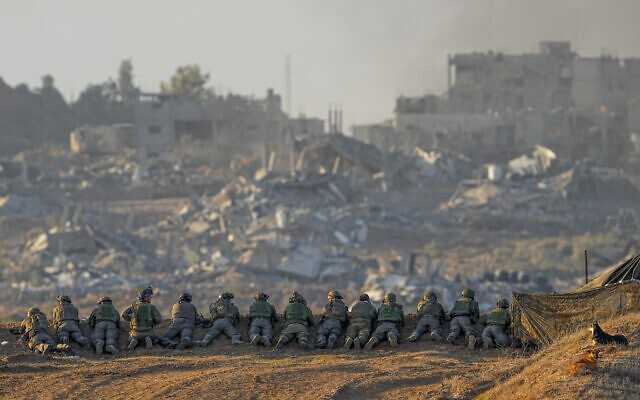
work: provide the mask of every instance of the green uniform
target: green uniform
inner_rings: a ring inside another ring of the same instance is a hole
[[[106,350],[112,354],[117,354],[119,331],[118,327],[120,319],[120,315],[111,302],[99,304],[94,309],[90,315],[88,321],[89,326],[93,328],[93,334],[94,344],[97,354],[101,354],[106,345]]]
[[[66,344],[72,339],[79,344],[86,346],[89,342],[87,338],[82,333],[79,327],[78,309],[71,303],[63,301],[54,308],[52,321],[57,333],[59,341]]]
[[[510,345],[510,338],[507,332],[510,326],[511,320],[508,309],[498,307],[491,311],[487,316],[487,324],[482,333],[483,344],[485,347],[489,347],[494,344],[498,347],[504,347]]]
[[[433,299],[434,300],[423,300],[418,303],[416,308],[418,317],[419,319],[415,330],[412,334],[409,339],[411,342],[417,340],[429,330],[433,339],[440,339],[440,330],[445,318],[445,313],[443,307],[437,300]]]
[[[326,346],[333,347],[337,339],[342,333],[342,326],[346,323],[348,316],[348,310],[342,299],[334,299],[325,305],[324,311],[325,313],[317,333],[316,346],[322,348]]]
[[[308,348],[312,347],[309,338],[308,326],[313,325],[313,316],[311,311],[303,302],[295,302],[287,305],[284,314],[285,325],[282,331],[278,342],[278,346],[284,345],[294,339],[297,339],[299,344],[303,347]]]
[[[276,310],[267,300],[261,299],[253,302],[250,307],[249,312],[250,325],[249,326],[249,337],[252,344],[256,344],[260,341],[266,346],[270,346],[273,339],[273,324],[277,319]]]
[[[177,337],[180,342],[178,345],[181,350],[192,345],[193,338],[193,334],[196,324],[201,322],[201,319],[195,306],[189,302],[185,301],[174,304],[171,311],[171,323],[168,329],[160,339],[161,343],[166,346],[175,345],[173,341]]]
[[[393,345],[396,346],[400,337],[399,327],[404,326],[404,317],[403,308],[400,304],[394,303],[383,303],[378,310],[378,325],[367,345],[367,349],[370,349],[378,343],[386,339]]]
[[[151,347],[153,343],[153,335],[155,326],[159,325],[162,321],[161,315],[155,306],[151,303],[138,301],[123,311],[122,316],[123,319],[129,322],[130,326],[130,335],[129,350],[133,350],[137,345],[140,340],[144,340],[147,348]]]
[[[66,351],[70,350],[69,344],[61,344],[57,345],[53,338],[49,334],[47,316],[43,313],[37,313],[24,319],[21,323],[20,329],[22,333],[21,340],[25,341],[27,346],[30,350],[44,354],[53,350]]]
[[[242,343],[240,333],[238,329],[239,319],[240,316],[238,308],[229,300],[221,299],[210,305],[210,312],[213,323],[212,327],[208,331],[204,338],[200,342],[200,346],[207,346],[210,342],[223,333],[230,338],[233,344],[238,344]]]
[[[474,299],[467,297],[459,297],[456,301],[450,313],[451,321],[450,328],[450,332],[447,338],[448,342],[454,342],[463,332],[466,337],[475,337],[474,329],[474,325],[479,319],[479,309],[478,304]]]
[[[347,338],[346,343],[352,339],[355,347],[358,349],[368,341],[370,337],[372,325],[377,318],[377,311],[373,305],[368,301],[358,301],[351,306],[349,324],[346,333]]]

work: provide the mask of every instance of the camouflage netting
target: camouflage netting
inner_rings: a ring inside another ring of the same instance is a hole
[[[553,340],[563,335],[589,325],[595,320],[602,320],[626,313],[640,310],[640,282],[636,280],[627,280],[620,283],[614,283],[606,286],[565,294],[528,294],[514,293],[512,302],[513,324],[512,322],[513,335],[524,343],[533,343],[539,346],[550,344]]]

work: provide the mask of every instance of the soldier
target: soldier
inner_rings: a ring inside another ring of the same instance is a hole
[[[122,318],[130,323],[130,337],[127,351],[133,351],[140,341],[144,341],[146,350],[153,348],[153,331],[154,327],[160,324],[162,320],[161,315],[156,307],[150,302],[153,295],[153,290],[150,286],[139,293],[137,301],[124,310],[122,314]]]
[[[474,333],[473,326],[479,319],[479,309],[478,304],[474,299],[475,294],[473,290],[466,288],[462,290],[461,295],[456,301],[453,308],[450,313],[451,322],[450,327],[450,332],[447,338],[448,343],[453,343],[462,331],[468,339],[468,347],[471,349],[475,348],[476,341],[476,337]]]
[[[347,321],[348,307],[343,303],[343,298],[340,293],[334,290],[330,290],[327,295],[328,302],[324,308],[324,314],[320,322],[320,326],[317,332],[316,346],[323,349],[325,346],[330,349],[334,347],[338,338],[342,333],[343,326]]]
[[[275,308],[268,301],[270,296],[264,293],[258,293],[255,297],[254,301],[251,305],[249,311],[249,333],[250,343],[257,346],[261,343],[266,347],[270,347],[273,339],[273,325],[277,320],[277,316]]]
[[[209,308],[213,324],[202,340],[198,343],[202,347],[206,347],[214,339],[223,332],[230,338],[233,345],[241,344],[242,342],[240,333],[238,329],[239,321],[239,310],[232,302],[234,295],[229,292],[222,293],[216,302],[211,304]]]
[[[172,306],[171,315],[171,323],[166,333],[160,338],[160,342],[165,346],[175,346],[174,338],[179,337],[180,341],[177,345],[177,350],[182,350],[192,345],[193,337],[193,333],[197,324],[201,324],[203,320],[202,316],[198,312],[196,308],[192,303],[192,295],[188,293],[183,293],[179,298],[177,303]]]
[[[445,319],[445,313],[443,307],[438,301],[436,294],[430,290],[424,295],[422,299],[417,305],[417,315],[419,319],[415,330],[408,339],[409,342],[414,342],[420,339],[422,335],[429,331],[433,339],[438,341],[442,340],[440,333],[441,326]]]
[[[103,297],[98,300],[97,305],[89,316],[88,322],[89,326],[93,328],[93,336],[96,354],[100,355],[105,350],[113,355],[118,354],[118,349],[119,327],[120,316],[117,310],[112,303],[112,300],[108,297]]]
[[[285,325],[282,331],[279,339],[273,351],[279,351],[285,345],[293,339],[297,338],[298,342],[303,348],[312,349],[312,344],[310,341],[308,327],[314,324],[312,312],[306,305],[306,300],[298,292],[294,292],[289,298],[289,303],[286,308],[284,314]]]
[[[361,350],[362,345],[366,344],[369,339],[372,327],[377,317],[377,312],[375,308],[371,303],[368,295],[366,293],[360,295],[359,300],[351,306],[350,315],[350,323],[347,329],[344,347],[345,350],[349,350],[352,346],[357,350]]]
[[[494,344],[498,347],[507,347],[510,343],[510,338],[506,332],[510,325],[511,321],[510,315],[508,310],[509,306],[509,302],[506,299],[502,298],[497,301],[497,307],[487,315],[487,324],[482,333],[483,347],[487,349]]]
[[[404,326],[404,317],[402,305],[396,303],[396,297],[394,293],[389,293],[385,295],[384,300],[378,311],[378,326],[365,346],[365,350],[370,350],[377,344],[385,339],[387,339],[392,347],[398,346],[399,338],[400,336],[399,327]]]
[[[51,351],[70,351],[70,346],[67,344],[57,344],[49,334],[48,329],[48,323],[46,315],[37,308],[33,307],[28,309],[26,318],[21,323],[19,331],[21,335],[18,343],[24,343],[26,340],[26,346],[31,350],[38,353],[46,354]]]
[[[70,338],[84,347],[89,347],[89,341],[82,333],[79,327],[78,309],[73,305],[69,296],[57,296],[58,304],[53,310],[52,322],[53,326],[56,330],[59,341],[64,344],[70,344]]]

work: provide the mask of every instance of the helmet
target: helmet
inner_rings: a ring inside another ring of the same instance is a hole
[[[191,302],[192,300],[192,295],[189,293],[184,293],[179,297],[178,301],[181,302]]]
[[[329,290],[327,296],[331,299],[341,299],[343,298],[341,294],[338,291],[334,290]]]
[[[423,299],[424,300],[426,301],[431,300],[437,300],[437,295],[432,291],[428,291],[424,294]]]
[[[502,308],[504,309],[509,308],[509,304],[508,300],[504,298],[500,298],[497,302],[497,306],[498,308]]]
[[[40,314],[42,312],[36,307],[32,307],[27,310],[27,316],[31,317],[32,316],[36,314]]]
[[[153,288],[150,286],[148,286],[148,287],[140,291],[138,295],[138,300],[141,301],[148,301],[153,295]]]
[[[219,299],[233,299],[234,297],[233,293],[229,292],[223,292],[219,297]]]
[[[110,303],[112,302],[112,299],[110,297],[104,296],[105,297],[101,297],[98,301],[97,304]]]
[[[294,291],[290,296],[288,300],[289,300],[289,303],[304,303],[306,302],[303,296],[298,293],[299,292]]]
[[[62,295],[57,297],[57,301],[61,303],[64,302],[71,303],[71,298],[67,295]]]
[[[472,289],[468,288],[464,288],[461,293],[461,297],[472,299],[474,299],[475,295],[475,293]]]
[[[254,298],[255,298],[256,301],[264,300],[265,301],[269,299],[271,297],[267,294],[262,292],[260,292],[256,294]]]
[[[359,301],[364,301],[369,302],[370,300],[369,295],[365,293],[364,293],[359,296]]]
[[[384,302],[387,303],[394,303],[396,300],[396,295],[393,293],[387,293],[384,297]]]

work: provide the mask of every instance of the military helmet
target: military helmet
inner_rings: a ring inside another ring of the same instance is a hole
[[[384,302],[387,303],[394,303],[396,300],[396,295],[393,293],[386,293],[384,297]]]
[[[219,297],[219,299],[233,299],[234,297],[233,293],[229,292],[223,292]]]
[[[112,299],[110,297],[106,296],[103,296],[105,297],[101,297],[98,301],[97,304],[110,303],[112,302]]]
[[[329,290],[327,296],[332,299],[341,299],[343,298],[341,294],[337,291],[332,289],[333,290]]]
[[[475,295],[475,293],[472,289],[468,288],[464,288],[461,293],[461,297],[472,299],[474,299]]]
[[[305,303],[305,300],[303,296],[296,291],[294,291],[290,296],[288,300],[289,300],[289,303],[297,303],[295,302],[301,303]]]
[[[140,291],[138,295],[138,299],[141,301],[146,301],[150,299],[153,295],[153,288],[150,286],[148,286]]]
[[[504,298],[500,298],[497,302],[497,306],[498,308],[502,308],[504,309],[509,308],[509,304],[508,300]]]
[[[359,296],[359,301],[364,301],[369,302],[370,300],[369,295],[365,293],[364,293]]]
[[[184,293],[179,297],[178,301],[181,302],[191,302],[192,300],[192,295],[189,293]]]
[[[62,302],[72,303],[71,302],[71,298],[67,295],[62,295],[57,297],[57,301],[61,303]]]
[[[27,315],[30,316],[32,316],[36,314],[40,314],[41,312],[39,308],[35,307],[30,307],[27,311]]]
[[[437,300],[437,296],[436,293],[430,290],[431,291],[428,291],[424,294],[423,299],[425,301],[433,299],[433,300]]]
[[[260,292],[256,294],[254,298],[255,298],[256,301],[264,300],[265,301],[269,299],[270,297],[269,295],[263,292]]]

